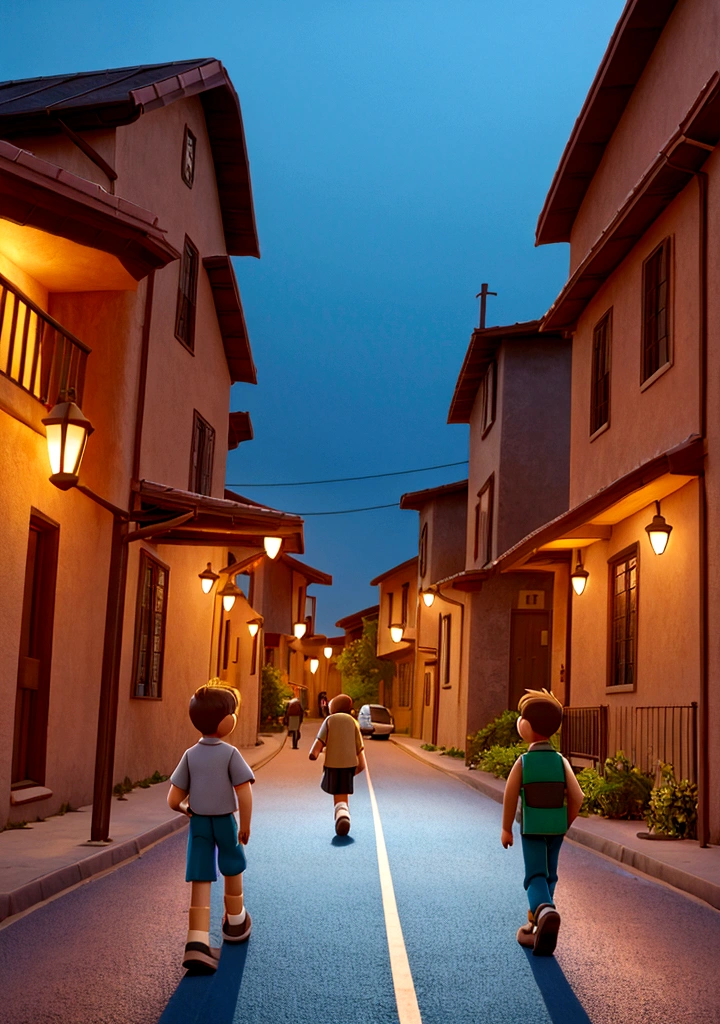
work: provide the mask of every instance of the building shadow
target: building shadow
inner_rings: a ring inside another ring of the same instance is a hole
[[[232,1024],[236,1011],[247,954],[248,943],[223,944],[217,971],[211,975],[186,975],[181,981],[159,1020],[158,1024],[194,1024],[198,1022],[217,1024]]]
[[[539,991],[543,999],[549,1016],[553,1024],[593,1024],[573,991],[560,966],[554,957],[535,957],[531,951],[526,949],[525,953]]]
[[[331,841],[331,845],[338,847],[346,847],[354,844],[354,839],[349,835],[344,836],[334,836]]]

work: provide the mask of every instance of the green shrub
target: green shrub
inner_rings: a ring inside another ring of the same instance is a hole
[[[527,751],[528,747],[526,743],[520,742],[513,746],[495,745],[480,753],[476,767],[481,770],[489,772],[499,778],[507,779],[513,765],[519,756]]]
[[[476,767],[480,754],[494,746],[509,747],[517,745],[519,741],[516,724],[520,714],[516,711],[507,710],[473,735],[468,737],[467,754],[467,762],[470,767]]]
[[[618,751],[615,756],[606,760],[601,773],[591,768],[584,769],[578,775],[578,780],[585,795],[581,810],[583,814],[596,813],[608,818],[617,819],[644,819],[648,807],[653,784],[652,776],[636,768],[625,756],[623,751]]]
[[[278,718],[283,714],[288,700],[293,696],[293,692],[283,681],[281,670],[274,666],[267,664],[262,666],[261,683],[261,721]]]
[[[437,746],[431,743],[426,743],[421,746],[421,749],[432,752],[439,750]]]
[[[441,755],[445,755],[456,758],[465,758],[465,751],[452,746],[448,748],[441,748]]]
[[[652,789],[645,820],[650,830],[659,834],[679,838],[696,838],[698,793],[697,786],[686,779],[679,781],[675,778],[674,767],[670,764],[662,763],[661,768],[661,785]]]

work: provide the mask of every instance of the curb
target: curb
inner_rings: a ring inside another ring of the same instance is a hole
[[[720,885],[658,860],[630,848],[621,843],[602,836],[583,828],[576,820],[565,835],[568,840],[625,865],[667,884],[676,889],[700,899],[720,911]],[[457,772],[422,756],[412,749],[390,736],[395,746],[422,763],[460,781],[498,803],[503,803],[504,781],[482,772]]]
[[[39,877],[8,893],[0,893],[0,929],[8,919],[22,913],[37,904],[45,901],[67,889],[86,881],[142,854],[145,850],[187,826],[189,820],[183,815],[177,815],[134,837],[116,845],[110,845],[87,857]],[[286,736],[282,744],[251,768],[255,772],[270,762],[284,748]]]

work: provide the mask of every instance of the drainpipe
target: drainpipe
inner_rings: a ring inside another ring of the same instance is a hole
[[[698,479],[699,495],[699,567],[700,631],[700,682],[698,734],[698,837],[700,847],[709,846],[709,726],[708,703],[709,689],[708,644],[709,625],[708,618],[708,543],[707,520],[707,493],[704,464]],[[707,253],[708,177],[706,172],[696,171],[699,190],[699,318],[700,322],[699,369],[700,434],[707,448],[707,409],[708,405],[707,376]]]

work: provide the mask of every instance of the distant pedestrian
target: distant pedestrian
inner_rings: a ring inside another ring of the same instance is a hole
[[[319,716],[322,720],[327,717],[329,713],[328,700],[326,691],[321,691],[318,696],[318,706]]]
[[[552,745],[550,738],[560,727],[563,715],[562,705],[552,693],[543,688],[542,692],[528,689],[519,702],[520,717],[517,722],[517,733],[529,744],[528,751],[517,759],[510,772],[504,792],[501,841],[504,849],[513,845],[513,825],[518,799],[522,795],[521,837],[525,870],[524,886],[529,900],[528,922],[517,931],[517,940],[522,946],[533,949],[534,955],[549,956],[554,952],[561,919],[554,903],[554,892],[557,881],[558,858],[564,835],[578,813],[583,801],[583,793],[569,763]]]
[[[346,694],[340,694],[331,700],[329,706],[330,714],[323,722],[309,754],[310,760],[316,760],[321,750],[325,749],[325,764],[321,788],[334,797],[335,831],[338,836],[347,835],[350,829],[349,796],[354,790],[354,776],[365,770],[366,766],[363,740],[357,723],[350,713],[352,709],[352,698]]]
[[[294,698],[289,701],[285,712],[284,723],[292,740],[292,748],[297,750],[300,737],[300,727],[302,723],[304,715],[302,705],[299,699]]]
[[[253,773],[237,749],[222,740],[231,734],[237,724],[240,696],[237,690],[213,682],[198,688],[190,700],[189,713],[192,723],[202,735],[198,742],[184,753],[170,780],[171,784],[167,799],[169,807],[190,817],[187,854],[186,881],[192,883],[188,930],[183,966],[193,973],[216,971],[219,951],[211,949],[209,936],[211,883],[216,880],[216,848],[219,871],[225,876],[224,915],[222,926],[223,941],[236,943],[246,941],[251,932],[251,919],[244,907],[242,877],[246,861],[243,847],[249,842],[252,811],[252,793]],[[239,826],[234,816],[239,808]]]

